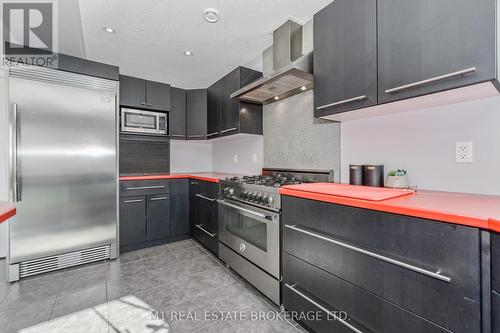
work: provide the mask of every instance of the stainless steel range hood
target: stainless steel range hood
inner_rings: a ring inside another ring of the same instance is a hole
[[[289,20],[273,32],[273,46],[265,50],[263,54],[264,72],[264,77],[232,93],[231,97],[250,102],[262,104],[269,104],[313,88],[313,53],[310,52],[304,55],[302,50],[303,38],[302,25],[290,20]],[[266,69],[272,65],[271,73],[266,75]]]

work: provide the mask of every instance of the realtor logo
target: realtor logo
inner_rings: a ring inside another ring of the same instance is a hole
[[[28,2],[8,0],[0,0],[2,12],[1,16],[2,20],[2,29],[3,65],[13,66],[22,65],[35,65],[53,67],[57,67],[57,58],[56,54],[57,50],[57,0],[32,0]]]

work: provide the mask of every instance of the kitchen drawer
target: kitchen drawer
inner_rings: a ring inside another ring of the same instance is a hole
[[[492,288],[500,292],[500,234],[496,233],[491,233],[491,258],[492,266],[491,270],[492,278]]]
[[[283,246],[285,251],[395,304],[451,330],[458,332],[478,332],[480,328],[480,297],[479,230],[472,228],[403,216],[285,196],[283,200],[284,241]]]
[[[132,196],[141,195],[149,195],[162,194],[169,193],[169,180],[141,180],[137,181],[120,181],[120,197]]]
[[[500,333],[500,293],[496,292],[497,291],[492,291],[492,299],[491,297],[492,305],[492,332],[495,333]]]
[[[448,332],[446,330],[356,286],[311,265],[297,258],[285,253],[283,257],[283,304],[287,310],[306,314],[310,311],[322,311],[318,314],[320,320],[303,320],[304,324],[316,332],[352,332],[356,329],[362,332],[376,332],[393,333]],[[333,315],[327,315],[326,311],[343,311],[347,314],[347,318],[343,317],[340,313],[336,313],[341,320],[332,320]]]
[[[194,231],[194,237],[199,243],[212,252],[217,256],[218,256],[219,248],[218,238],[217,233],[207,230],[207,228],[203,225],[198,224],[198,227],[195,226]]]

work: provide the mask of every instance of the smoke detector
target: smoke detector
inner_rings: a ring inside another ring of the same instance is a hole
[[[204,18],[207,22],[212,23],[216,23],[219,19],[219,13],[217,9],[212,8],[208,8],[204,10]]]

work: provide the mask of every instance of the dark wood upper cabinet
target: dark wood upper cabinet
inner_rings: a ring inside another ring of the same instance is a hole
[[[186,139],[186,90],[178,88],[171,87],[171,105],[169,115],[169,132],[172,139]]]
[[[221,103],[222,101],[220,97],[222,95],[223,81],[219,80],[207,89],[207,138],[210,139],[220,136],[221,124],[220,120],[221,114]]]
[[[193,89],[191,90],[187,90],[187,139],[192,140],[201,140],[206,138],[207,132],[207,89]]]
[[[120,105],[124,106],[161,111],[170,111],[170,85],[162,83],[144,80],[139,78],[122,75],[120,75]]]
[[[142,108],[146,108],[146,89],[145,80],[138,78],[122,75],[120,75],[120,105],[131,107]]]
[[[314,15],[314,78],[315,116],[335,120],[343,120],[356,115],[343,114],[349,111],[490,81],[499,89],[496,73],[495,0],[362,0],[356,1],[336,0]],[[371,111],[367,111],[359,116],[369,116]]]
[[[378,0],[378,77],[379,103],[388,102],[450,89],[495,79],[495,15],[496,11],[495,0]]]
[[[229,97],[233,92],[262,77],[262,73],[245,67],[240,66],[216,82],[208,88],[208,127],[209,139],[219,136],[225,136],[239,133],[258,134],[262,134],[262,106],[255,104],[245,102]]]
[[[166,111],[170,111],[170,86],[171,85],[152,81],[146,81],[146,98],[147,108],[157,110]]]
[[[316,117],[350,110],[377,104],[377,49],[376,16],[377,0],[361,0],[357,1],[345,0],[336,0],[314,15],[314,100]]]

